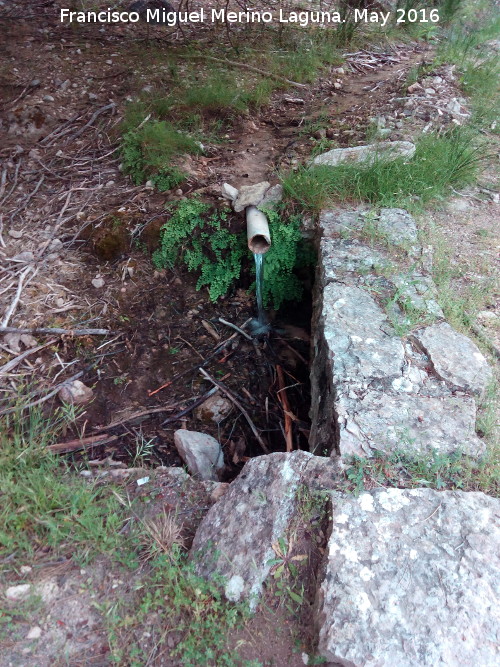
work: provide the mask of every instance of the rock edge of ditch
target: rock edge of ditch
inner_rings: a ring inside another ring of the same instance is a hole
[[[437,290],[428,271],[429,253],[417,244],[417,226],[408,212],[400,209],[383,209],[378,213],[364,209],[346,211],[340,210],[323,211],[320,217],[321,234],[312,326],[314,351],[311,374],[311,451],[318,454],[334,453],[343,456],[372,456],[375,451],[406,451],[410,453],[452,453],[458,450],[477,458],[485,452],[485,444],[475,433],[476,411],[476,396],[482,396],[493,375],[484,356],[472,341],[445,322],[437,301]],[[363,240],[368,228],[373,243]],[[399,327],[406,335],[397,335]]]

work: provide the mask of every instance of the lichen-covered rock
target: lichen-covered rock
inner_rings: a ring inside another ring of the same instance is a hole
[[[401,375],[404,358],[404,351],[402,341],[391,333],[387,317],[371,295],[361,288],[348,286],[341,283],[330,283],[324,289],[323,296],[324,336],[333,358],[333,369],[334,381],[360,380],[365,381],[381,377],[395,377]]]
[[[313,160],[313,165],[326,165],[334,167],[343,164],[361,163],[368,164],[372,164],[378,160],[395,160],[401,158],[409,159],[413,157],[416,148],[413,143],[406,141],[397,141],[391,142],[387,141],[369,145],[334,149],[317,156]]]
[[[405,211],[398,209],[384,209],[378,214],[359,208],[353,211],[335,210],[323,212],[319,218],[323,234],[315,286],[312,334],[314,350],[311,372],[311,451],[315,453],[370,456],[376,451],[400,451],[424,453],[435,450],[445,453],[460,451],[476,457],[484,454],[484,442],[475,434],[476,405],[469,392],[481,393],[492,376],[484,358],[473,343],[443,322],[418,330],[418,325],[444,315],[437,301],[437,289],[421,261],[422,249],[415,247],[417,231],[413,218]],[[357,238],[344,238],[351,230],[359,236],[368,221],[380,232],[381,238],[368,244]],[[405,334],[412,326],[415,331],[405,340]],[[414,259],[409,267],[407,256],[410,251]]]
[[[416,244],[418,240],[418,235],[415,221],[411,215],[406,211],[402,209],[392,208],[381,208],[379,216],[376,225],[378,231],[385,236],[388,241],[397,246],[404,246],[408,244]]]
[[[209,435],[184,429],[179,429],[174,434],[174,442],[181,458],[185,463],[190,473],[194,476],[202,480],[209,480],[218,481],[217,471],[224,467],[224,463],[222,449],[220,444],[216,439]]]
[[[327,237],[333,233],[343,236],[355,233],[361,233],[371,237],[377,237],[398,247],[409,249],[418,242],[418,234],[415,220],[406,210],[394,208],[382,208],[378,213],[374,211],[367,211],[361,207],[351,211],[339,210],[323,211],[320,216],[320,225],[323,229]]]
[[[231,600],[249,599],[252,608],[256,607],[264,583],[271,569],[269,562],[276,556],[271,546],[284,535],[298,505],[297,491],[304,484],[313,488],[332,488],[335,478],[340,477],[340,471],[334,460],[314,456],[301,450],[290,453],[278,453],[251,459],[228,490],[208,512],[198,529],[192,546],[191,555],[196,561],[198,573],[208,579],[218,575],[225,579],[225,596]]]
[[[500,593],[500,501],[480,493],[442,492],[426,489],[409,490],[381,489],[355,497],[332,493],[332,530],[325,559],[324,576],[319,588],[316,607],[316,620],[319,633],[319,653],[329,662],[350,667],[437,667],[462,667],[466,665],[493,667],[499,664],[500,608],[498,604]]]
[[[389,453],[395,451],[414,453],[426,453],[434,451],[444,454],[450,454],[457,451],[476,457],[484,453],[485,444],[475,433],[476,407],[472,398],[449,396],[435,397],[421,396],[416,393],[412,383],[408,378],[398,378],[392,382],[389,391],[365,391],[354,401],[340,397],[337,404],[339,436],[339,448],[343,456],[372,456],[376,450]]]
[[[492,372],[484,356],[476,345],[466,336],[456,331],[446,322],[442,322],[419,330],[414,333],[413,337],[429,357],[435,371],[442,379],[463,390],[471,391],[479,395],[483,393],[492,378]]]

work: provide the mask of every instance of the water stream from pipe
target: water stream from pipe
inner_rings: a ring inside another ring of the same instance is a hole
[[[253,253],[254,257],[256,272],[256,289],[257,311],[257,320],[259,324],[265,324],[264,310],[263,305],[263,296],[264,266],[264,254]]]

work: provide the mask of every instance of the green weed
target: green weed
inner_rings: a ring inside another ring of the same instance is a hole
[[[227,642],[229,632],[241,626],[249,615],[246,605],[229,603],[223,599],[221,580],[207,581],[196,574],[194,564],[189,562],[181,549],[174,547],[169,555],[161,555],[149,562],[150,572],[148,580],[144,585],[139,583],[134,598],[102,606],[101,610],[107,622],[112,656],[115,664],[138,667],[167,654],[178,658],[181,664],[187,667],[200,665],[230,667],[242,664],[237,655],[228,649]],[[148,638],[144,637],[144,627],[148,629]]]
[[[452,490],[481,491],[492,496],[500,496],[500,468],[498,458],[498,448],[494,448],[482,459],[474,460],[459,453],[447,454],[436,452],[425,454],[411,455],[406,452],[395,452],[388,454],[376,451],[372,458],[353,457],[346,471],[349,488],[356,493],[381,485],[389,487],[410,488],[426,487],[441,490],[448,489]]]
[[[125,173],[130,174],[134,183],[139,184],[151,177],[163,189],[179,184],[186,176],[170,163],[172,158],[183,153],[199,153],[201,149],[194,139],[180,132],[171,124],[164,121],[147,121],[142,127],[126,132],[122,140],[122,158]]]
[[[460,187],[474,181],[482,162],[486,157],[483,148],[476,143],[474,135],[462,128],[457,128],[442,135],[426,135],[419,139],[414,157],[407,161],[400,159],[392,161],[379,160],[369,165],[344,165],[333,167],[322,165],[302,168],[285,176],[283,180],[284,191],[290,199],[295,200],[303,208],[310,211],[318,211],[336,201],[366,201],[383,206],[415,209],[445,195],[451,186]]]
[[[82,559],[104,553],[114,553],[119,545],[123,548],[124,539],[118,535],[124,519],[109,487],[101,487],[72,474],[61,459],[47,451],[46,447],[54,442],[64,429],[69,419],[68,414],[61,408],[49,419],[44,418],[39,409],[33,408],[29,411],[14,413],[5,418],[0,428],[0,554],[18,557],[33,556],[41,547],[59,551],[73,550]]]
[[[266,213],[268,220],[272,244],[270,249],[264,256],[264,266],[263,302],[266,307],[272,304],[275,309],[279,308],[284,301],[295,301],[301,298],[303,291],[302,285],[295,273],[296,269],[312,265],[314,260],[311,248],[303,242],[300,227],[300,218],[292,216],[285,222],[277,211],[268,211]]]

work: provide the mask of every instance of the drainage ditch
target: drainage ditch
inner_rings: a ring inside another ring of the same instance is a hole
[[[86,409],[87,432],[108,435],[110,439],[73,455],[74,461],[111,459],[123,467],[150,467],[182,465],[174,443],[174,432],[181,428],[213,435],[223,446],[225,466],[221,476],[224,482],[234,479],[248,459],[265,453],[300,449],[309,451],[310,418],[310,335],[314,268],[302,268],[296,273],[304,290],[300,302],[285,302],[278,312],[266,312],[267,324],[264,333],[253,333],[249,323],[256,315],[255,293],[247,291],[254,280],[250,256],[239,284],[233,295],[216,304],[209,303],[204,294],[196,291],[193,276],[168,272],[166,282],[149,275],[149,285],[139,284],[135,293],[128,292],[119,305],[121,327],[129,325],[126,337],[110,350],[110,360],[89,379],[89,385],[95,380],[97,391],[96,400]],[[220,387],[218,393],[231,412],[217,424],[200,408],[203,398],[214,386],[207,375]],[[250,340],[230,324],[252,334]]]

